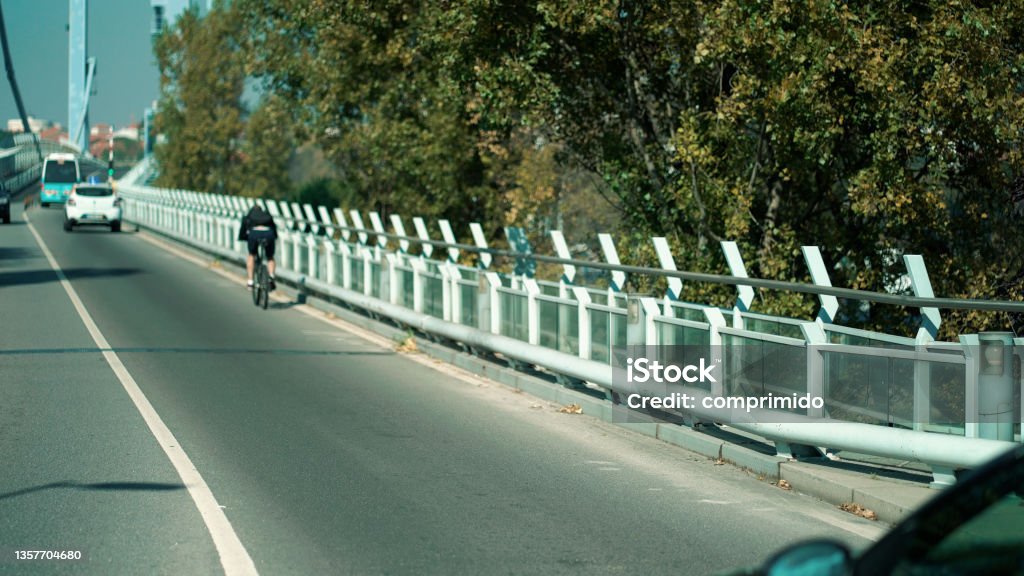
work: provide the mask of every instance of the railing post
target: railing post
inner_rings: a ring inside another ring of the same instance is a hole
[[[331,285],[338,285],[337,277],[336,256],[336,250],[333,239],[329,236],[323,241],[325,264],[326,276],[325,281]]]
[[[822,347],[827,341],[825,333],[820,324],[816,322],[805,322],[800,325],[806,344],[805,348],[807,357],[807,393],[813,398],[824,398],[825,363]],[[812,405],[808,410],[807,416],[818,418],[824,418],[824,407],[815,409]]]
[[[681,279],[672,276],[667,277],[668,289],[663,299],[663,316],[671,318],[675,317],[675,312],[671,303],[681,299],[683,285]],[[671,250],[667,241],[664,237],[656,237],[652,239],[661,268],[668,271],[675,271],[677,270]]]
[[[351,290],[352,283],[351,272],[351,268],[352,250],[348,243],[343,240],[338,240],[338,247],[341,254],[342,262],[341,279],[343,288],[347,290]]]
[[[979,437],[988,439],[1013,441],[1014,357],[1013,351],[1014,335],[1008,332],[986,332],[978,335],[980,349],[978,354],[980,367],[978,385],[978,393]]]
[[[528,342],[533,345],[539,345],[540,341],[539,305],[536,297],[540,293],[540,289],[535,279],[531,278],[523,278],[523,287],[527,296],[527,330]]]
[[[293,233],[293,241],[292,245],[293,251],[294,271],[298,274],[303,275],[302,241],[305,236],[303,231],[297,228]]]
[[[914,385],[913,406],[914,422],[912,427],[916,430],[924,430],[930,421],[931,395],[931,364],[923,361],[914,361]],[[904,255],[904,262],[907,269],[913,291],[917,297],[932,298],[934,294],[923,258],[919,255]],[[925,307],[920,309],[922,320],[922,326],[918,329],[915,346],[917,350],[922,350],[937,338],[941,319],[940,313],[937,308]]]
[[[500,278],[497,273],[481,271],[479,278],[478,311],[478,320],[480,324],[480,329],[495,334],[500,334],[500,301],[498,289],[501,285]]]
[[[816,246],[803,246],[801,249],[809,270],[813,283],[818,286],[827,287],[832,287],[831,280],[821,254],[820,249]],[[818,324],[830,324],[834,323],[838,309],[838,299],[834,296],[822,294],[818,296],[820,305],[817,317]]]
[[[712,356],[711,361],[716,362],[722,367],[721,371],[722,377],[719,381],[711,384],[711,394],[723,397],[725,388],[725,379],[727,376],[725,368],[726,354],[720,329],[728,325],[726,318],[719,308],[711,307],[705,307],[703,310],[706,320],[709,325],[709,345]]]
[[[479,223],[473,222],[470,226],[472,236],[477,247],[486,250],[488,247],[486,237]],[[484,251],[480,251],[478,259],[480,268],[487,269],[490,267],[492,261],[492,257],[490,253]]]
[[[933,298],[934,294],[923,258],[919,255],[905,255],[904,259],[913,292],[918,298]],[[941,324],[941,316],[938,309],[933,307],[920,307],[922,322],[920,330],[924,330],[932,341],[938,337],[938,330]]]
[[[744,322],[742,314],[750,310],[755,294],[753,289],[750,285],[737,284],[736,287],[738,294],[733,310],[733,326],[737,328],[743,328]],[[736,243],[731,241],[722,241],[721,246],[732,275],[736,277],[747,278],[748,276],[745,265]]]
[[[337,245],[341,255],[342,264],[341,277],[341,286],[347,290],[351,290],[351,262],[352,252],[348,242],[351,235],[346,217],[343,211],[339,208],[333,208],[333,214],[339,228],[340,236]]]
[[[368,295],[372,295],[372,278],[371,261],[372,255],[367,245],[369,237],[359,212],[355,210],[350,210],[350,216],[357,231],[357,237],[359,244],[357,254],[362,260],[362,277],[363,275],[362,288],[363,294]]]
[[[281,244],[278,251],[280,258],[276,265],[285,270],[291,270],[291,260],[292,252],[289,248],[289,243],[291,240],[292,232],[280,227],[279,232],[279,237],[281,241]]]
[[[450,224],[448,220],[444,219],[438,221],[439,228],[441,229],[443,239],[445,243],[452,245],[456,244],[456,239]],[[448,260],[453,263],[457,263],[460,256],[460,250],[453,246],[448,247]]]
[[[620,261],[612,237],[608,234],[604,233],[600,233],[598,237],[604,258],[607,264],[620,265]],[[610,289],[616,292],[620,292],[625,289],[626,279],[626,274],[619,270],[613,270],[611,274],[611,284]]]
[[[1020,418],[1018,423],[1020,436],[1019,441],[1024,444],[1024,338],[1014,338],[1014,354],[1016,355],[1018,365],[1022,367],[1019,373],[1019,378],[1015,383],[1020,397],[1019,414]]]
[[[456,311],[453,306],[455,296],[458,292],[456,284],[452,277],[452,272],[457,270],[454,267],[441,264],[437,266],[437,270],[441,274],[442,280],[442,318],[446,321],[453,322],[456,317]]]
[[[583,287],[573,286],[571,288],[578,303],[578,317],[579,349],[578,353],[579,357],[587,360],[591,359],[592,348],[591,327],[591,321],[588,306],[591,302],[591,298],[589,292]]]
[[[333,239],[335,229],[332,223],[330,214],[325,206],[322,205],[317,207],[317,212],[322,223],[322,227],[325,237]]]
[[[965,409],[964,413],[965,437],[970,438],[978,438],[980,417],[978,408],[979,374],[981,365],[979,356],[980,348],[979,336],[975,334],[959,335],[960,344],[965,354]]]
[[[661,268],[667,271],[677,272],[676,264],[669,245],[665,237],[654,237],[652,240]],[[666,296],[667,299],[673,301],[681,300],[683,285],[682,281],[679,277],[667,276],[668,289]]]
[[[627,327],[627,344],[630,345],[660,346],[664,344],[660,340],[657,327],[656,318],[661,315],[661,311],[657,299],[649,296],[629,295],[629,302],[639,298],[643,317],[643,328],[641,334],[636,334],[630,339]],[[627,308],[627,319],[630,312]],[[642,340],[637,339],[639,336]]]
[[[307,245],[307,270],[306,274],[309,278],[316,279],[320,279],[319,270],[319,266],[317,250],[318,244],[317,237],[312,234],[307,234],[305,238]]]
[[[568,264],[563,264],[563,274],[559,280],[559,297],[563,299],[569,299],[576,273],[576,266]],[[551,231],[550,233],[557,257],[564,259],[571,259],[571,254],[564,237],[561,231]],[[558,335],[567,334],[569,327],[569,318],[565,315],[561,313],[561,308],[555,308],[559,310],[558,319]]]
[[[626,342],[627,346],[636,346],[640,347],[645,345],[647,341],[647,311],[644,306],[646,298],[638,294],[631,294],[627,296],[626,319],[627,326],[626,331]]]
[[[413,303],[415,311],[422,313],[424,309],[424,281],[423,274],[425,271],[425,266],[423,262],[418,260],[410,261],[410,265],[413,271]]]

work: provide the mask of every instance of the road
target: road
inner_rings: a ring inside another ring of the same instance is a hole
[[[30,208],[26,225],[18,203],[12,225],[0,226],[0,455],[0,573],[215,574],[251,566],[263,574],[708,574],[757,563],[780,547],[807,537],[833,537],[863,548],[882,528],[815,500],[781,490],[746,473],[590,417],[558,413],[558,407],[365,338],[328,317],[291,302],[277,302],[267,312],[254,308],[237,274],[180,258],[130,226],[120,235],[101,229],[64,233],[60,209]],[[86,559],[76,562],[13,560],[16,550],[80,550]],[[36,231],[82,305],[77,308],[32,231]],[[84,311],[96,325],[91,334],[81,316]],[[97,334],[110,346],[105,355],[97,346]],[[132,400],[132,385],[144,399]]]

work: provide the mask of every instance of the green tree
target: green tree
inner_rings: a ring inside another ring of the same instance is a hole
[[[760,276],[783,278],[800,277],[803,263],[795,255],[800,244],[821,244],[831,262],[842,264],[836,281],[841,285],[878,290],[892,289],[903,272],[900,253],[924,254],[937,294],[988,297],[1007,296],[997,288],[1018,274],[1023,245],[1020,236],[1011,232],[1019,221],[1008,196],[1012,181],[1021,177],[1021,131],[1024,124],[1021,76],[1024,13],[1016,3],[838,3],[810,1],[762,3],[732,0],[709,6],[694,57],[703,77],[716,79],[713,106],[685,110],[675,144],[691,178],[679,181],[678,202],[685,212],[712,211],[722,216],[712,225],[717,234],[742,241]],[[957,316],[947,326],[947,335],[999,320]],[[891,326],[895,320],[876,315]]]
[[[296,146],[296,141],[291,114],[286,102],[272,94],[266,96],[245,124],[244,160],[241,166],[241,174],[242,194],[247,196],[279,199],[290,197],[292,186],[288,173],[288,166]]]
[[[569,4],[539,1],[534,3],[450,2],[434,22],[452,33],[430,35],[454,84],[480,98],[480,126],[507,133],[522,124],[544,128],[580,166],[600,176],[626,216],[625,249],[634,260],[651,260],[649,235],[669,235],[682,267],[723,272],[718,240],[738,240],[754,276],[806,280],[799,245],[820,244],[830,262],[842,265],[834,281],[841,285],[878,290],[896,289],[902,271],[901,253],[923,253],[939,294],[988,296],[1019,292],[1021,240],[1010,232],[1017,220],[1008,192],[1021,177],[1022,9],[1015,3],[866,3],[725,1],[605,2],[594,0]],[[764,293],[758,307],[774,312],[808,315],[815,304],[809,297]],[[732,299],[732,291],[687,284],[689,298],[721,302]],[[968,319],[958,318],[947,324],[950,334]],[[994,320],[972,318],[975,328]]]
[[[278,97],[336,166],[349,207],[448,218],[458,225],[480,220],[495,236],[504,224],[526,225],[539,235],[566,218],[570,195],[599,196],[622,215],[620,250],[630,263],[654,263],[649,236],[668,235],[682,268],[725,272],[719,240],[737,240],[753,276],[806,280],[799,247],[805,243],[823,246],[838,285],[875,290],[900,290],[901,254],[923,253],[939,295],[1007,298],[1021,293],[1023,241],[1015,232],[1022,186],[1021,136],[1024,125],[1024,8],[1017,3],[919,1],[914,3],[726,0],[603,0],[510,2],[451,0],[439,3],[390,0],[239,0],[231,5],[244,22],[247,71],[264,80],[264,90]],[[812,298],[764,292],[755,306],[764,311],[809,316],[816,303]],[[192,38],[183,26],[163,50],[171,86],[181,82],[179,59]],[[733,289],[687,284],[687,299],[729,303]],[[959,314],[946,323],[948,333],[995,325],[1001,318]],[[192,119],[181,95],[165,109],[168,126],[177,127]],[[875,308],[870,323],[905,324],[906,312]],[[186,144],[196,137],[175,128]]]
[[[244,189],[239,174],[241,139],[243,132],[241,97],[245,75],[244,62],[239,48],[240,22],[236,13],[223,7],[217,7],[200,19],[196,10],[188,10],[179,17],[173,28],[162,32],[155,42],[154,49],[160,71],[161,95],[154,128],[166,138],[166,142],[156,148],[155,152],[160,168],[159,184],[210,192],[237,193]]]
[[[352,182],[359,195],[356,207],[413,215],[493,222],[496,206],[482,178],[483,168],[477,150],[475,132],[463,98],[440,80],[437,63],[424,49],[424,23],[435,12],[428,3],[388,1],[316,0],[299,7],[288,1],[241,0],[235,4],[245,16],[251,48],[250,73],[264,79],[266,89],[289,99],[314,139],[337,166],[342,178]]]

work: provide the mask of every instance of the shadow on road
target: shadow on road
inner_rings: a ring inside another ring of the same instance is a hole
[[[13,272],[0,272],[0,287],[19,285],[39,284],[58,281],[58,277],[54,271],[48,270],[33,270]],[[113,268],[109,269],[97,268],[73,268],[62,270],[69,280],[79,280],[95,278],[130,276],[141,273],[141,269],[133,268]]]
[[[0,246],[0,266],[10,265],[11,261],[20,260],[26,260],[32,258],[42,258],[42,252],[37,249],[31,249],[19,247],[10,247]]]
[[[177,483],[128,482],[81,483],[65,481],[47,484],[0,494],[0,501],[30,494],[49,490],[64,489],[84,491],[146,491],[163,492],[180,490],[186,488],[185,484]]]
[[[121,231],[116,233],[112,232],[107,224],[81,224],[74,227],[73,231],[67,233],[76,235],[87,234],[115,235],[136,234],[138,231],[137,227],[130,227],[126,226],[122,227]]]
[[[269,309],[280,310],[288,309],[305,303],[303,301],[295,300],[294,301],[282,302],[274,302],[269,304],[268,307]]]

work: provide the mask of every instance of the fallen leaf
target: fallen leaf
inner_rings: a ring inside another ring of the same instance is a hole
[[[572,414],[582,414],[583,410],[581,406],[577,404],[571,404],[566,406],[559,409],[559,412],[563,413]]]
[[[877,514],[873,511],[855,503],[846,503],[837,506],[842,510],[869,520],[877,521]]]
[[[792,488],[789,482],[785,480],[779,480],[778,485],[778,487],[784,490],[791,490]]]
[[[414,337],[409,337],[404,340],[396,347],[396,351],[402,353],[409,353],[417,351],[417,346]]]

